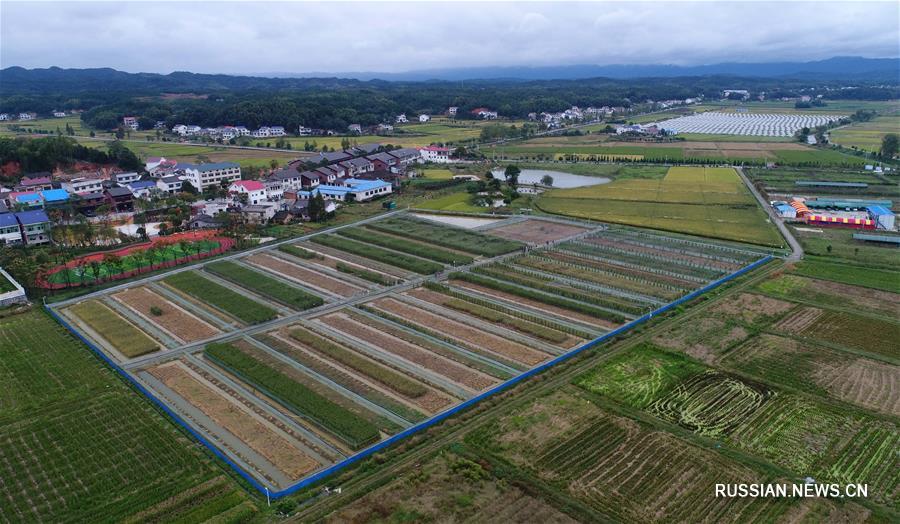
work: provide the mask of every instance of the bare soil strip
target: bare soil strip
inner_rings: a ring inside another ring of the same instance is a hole
[[[354,320],[341,313],[336,313],[317,318],[323,323],[377,347],[388,353],[396,355],[408,361],[421,366],[475,391],[483,390],[497,382],[494,378],[471,369],[437,355],[425,349],[394,337],[377,331]]]
[[[777,330],[790,333],[800,333],[817,321],[824,313],[822,309],[811,307],[803,307],[779,322],[774,326]]]
[[[859,358],[848,361],[838,362],[820,362],[815,375],[815,381],[832,395],[842,400],[884,413],[900,417],[900,370],[895,366],[863,358]]]
[[[185,342],[191,342],[206,339],[221,333],[219,329],[201,320],[175,304],[145,287],[141,286],[116,293],[112,297],[130,308],[148,320]],[[157,315],[151,310],[158,308]]]
[[[439,331],[467,343],[483,347],[489,350],[527,365],[533,366],[550,358],[546,354],[523,345],[466,325],[460,322],[444,318],[403,303],[391,298],[382,298],[373,302],[374,306],[405,319]]]
[[[180,362],[171,362],[147,370],[154,376],[221,426],[243,441],[252,449],[264,457],[290,478],[297,479],[316,469],[319,465],[316,461],[306,455],[268,423],[247,411],[238,403],[205,384]]]
[[[588,228],[534,219],[528,220],[490,229],[485,233],[508,239],[521,241],[534,244],[541,244],[565,238],[588,231]]]
[[[510,303],[524,305],[536,310],[554,314],[562,318],[567,318],[576,320],[590,325],[599,326],[610,329],[618,328],[618,325],[611,322],[588,315],[563,308],[547,304],[534,300],[507,293],[464,281],[454,280],[450,282],[455,286],[478,292],[485,295]]]
[[[305,284],[346,297],[351,296],[364,290],[363,289],[291,263],[266,254],[255,254],[244,259],[252,264],[284,275]]]

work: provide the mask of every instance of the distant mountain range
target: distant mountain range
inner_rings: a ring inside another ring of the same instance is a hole
[[[604,77],[614,79],[659,78],[702,76],[721,76],[760,77],[764,78],[821,76],[831,78],[863,78],[868,75],[889,80],[900,81],[900,58],[833,57],[825,60],[806,62],[740,63],[736,62],[694,66],[652,65],[576,65],[529,67],[520,66],[502,67],[454,68],[388,73],[368,72],[316,73],[293,74],[289,73],[270,73],[261,75],[286,78],[337,77],[361,80],[414,81],[442,80],[447,81],[476,80],[566,80]]]
[[[894,85],[900,84],[900,58],[836,57],[816,62],[733,63],[694,66],[654,65],[575,65],[532,67],[496,67],[458,68],[397,73],[269,73],[256,75],[202,74],[186,72],[175,72],[168,74],[123,72],[111,68],[67,69],[53,67],[42,69],[27,69],[15,66],[0,70],[0,95],[31,93],[94,91],[103,92],[128,91],[164,92],[291,89],[296,90],[316,90],[394,82],[489,82],[568,81],[586,79],[607,79],[612,82],[639,81],[644,78],[718,78],[725,77],[811,81],[882,83]]]

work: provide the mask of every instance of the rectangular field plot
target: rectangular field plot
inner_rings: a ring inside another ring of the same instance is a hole
[[[513,380],[597,341],[601,337],[762,259],[759,253],[743,246],[556,219],[517,217],[468,229],[453,222],[441,223],[400,213],[283,243],[255,248],[247,253],[101,291],[85,300],[72,299],[51,307],[113,359],[211,446],[217,447],[248,480],[276,492],[304,482],[333,465],[370,453],[385,441],[455,413],[460,406],[500,391]]]

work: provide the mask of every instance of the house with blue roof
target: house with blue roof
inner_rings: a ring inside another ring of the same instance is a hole
[[[876,227],[880,229],[894,230],[895,226],[895,216],[893,212],[883,206],[877,205],[872,206],[868,206],[865,208],[871,220],[875,222]]]
[[[10,213],[0,214],[0,245],[17,245],[22,243],[22,238],[19,223],[14,214]]]
[[[25,209],[42,208],[44,204],[43,200],[39,193],[27,193],[15,196],[15,203]]]
[[[40,195],[44,203],[44,208],[51,208],[65,205],[69,201],[70,195],[65,189],[52,189],[50,190],[45,190],[40,192]]]
[[[14,215],[19,225],[21,233],[21,237],[26,244],[31,245],[50,243],[50,221],[46,213],[42,210],[32,210],[15,213]]]
[[[363,180],[351,178],[340,180],[341,185],[321,184],[310,191],[301,191],[297,194],[303,198],[309,198],[319,193],[327,200],[335,200],[345,202],[359,201],[359,202],[371,200],[377,197],[386,195],[392,193],[392,184],[379,180]]]
[[[127,184],[126,186],[136,198],[147,198],[157,187],[157,181],[137,181]]]

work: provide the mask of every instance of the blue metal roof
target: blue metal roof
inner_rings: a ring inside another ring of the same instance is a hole
[[[18,223],[14,214],[9,213],[0,214],[0,227],[18,226]]]
[[[41,191],[41,195],[45,201],[51,202],[58,201],[63,201],[68,200],[70,194],[64,189],[53,189],[51,190],[47,190]]]
[[[138,181],[131,183],[127,184],[128,187],[133,190],[138,189],[142,189],[151,187],[155,187],[157,185],[155,181]]]
[[[364,180],[351,178],[344,180],[344,183],[352,187],[354,191],[366,191],[381,188],[392,184],[379,180]]]
[[[776,209],[783,214],[785,213],[796,212],[796,210],[791,206],[786,204],[783,204],[775,206]]]
[[[38,224],[38,223],[49,222],[49,219],[44,211],[38,210],[31,211],[26,211],[18,213],[14,213],[19,222],[23,225]]]
[[[38,202],[42,201],[40,195],[36,193],[25,194],[16,196],[15,200],[20,203]]]
[[[866,209],[869,213],[875,216],[884,216],[893,215],[894,213],[887,209],[881,206],[867,206]]]

